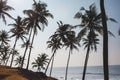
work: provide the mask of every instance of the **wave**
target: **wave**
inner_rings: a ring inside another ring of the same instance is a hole
[[[103,73],[96,73],[88,72],[85,74],[94,75],[103,75]],[[114,73],[109,73],[109,75],[113,75],[120,76],[120,74]],[[82,74],[84,73],[80,73],[78,74]]]

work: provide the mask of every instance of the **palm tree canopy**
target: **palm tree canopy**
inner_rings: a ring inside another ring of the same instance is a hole
[[[67,39],[66,42],[64,42],[63,46],[66,46],[66,48],[70,48],[71,51],[74,49],[78,50],[78,46],[80,46],[79,41],[77,39],[74,31],[70,31],[72,32],[68,32],[70,33],[66,35]]]
[[[7,45],[10,40],[9,40],[9,35],[8,35],[8,32],[5,31],[5,30],[0,31],[0,41],[1,41],[1,44],[5,45],[4,44]],[[2,45],[1,45],[2,46]]]
[[[87,10],[83,7],[81,8],[79,12],[77,12],[75,16],[74,17],[74,18],[81,19],[81,24],[77,26],[74,27],[81,27],[81,30],[78,34],[78,38],[82,38],[85,34],[86,36],[87,31],[91,29],[92,29],[97,32],[101,34],[102,36],[103,34],[103,28],[101,24],[101,20],[102,22],[101,17],[101,13],[98,14],[96,10],[96,7],[94,3],[91,5],[90,4],[89,10]]]
[[[50,38],[52,37],[57,39],[63,42],[64,42],[68,39],[66,39],[66,35],[72,32],[73,31],[69,31],[71,30],[71,25],[67,24],[63,24],[62,21],[58,21],[60,22],[57,22],[59,28],[58,28],[54,34],[54,36],[53,34]]]
[[[97,37],[98,35],[91,31],[90,33],[89,31],[87,38],[83,38],[82,41],[83,39],[83,44],[85,49],[88,48],[88,45],[92,51],[93,50],[97,51],[97,44],[99,44],[99,39]]]
[[[7,13],[8,11],[13,10],[15,9],[11,7],[12,6],[7,5],[7,0],[0,0],[0,19],[2,16],[2,18],[6,25],[6,22],[5,15],[13,19],[14,19],[11,15]]]
[[[20,68],[20,66],[22,63],[23,57],[21,56],[19,56],[15,59],[17,60],[13,60],[16,62],[15,67],[17,64]]]
[[[10,50],[10,46],[4,46],[3,48],[3,45],[0,49],[0,57],[1,63],[2,61],[4,65],[5,63],[5,61],[9,58]]]
[[[25,27],[23,27],[23,22],[20,16],[18,16],[16,20],[15,18],[15,23],[11,24],[9,24],[9,26],[13,26],[13,28],[9,31],[13,33],[12,34],[10,37],[16,37],[17,39],[21,38],[24,43],[24,39],[26,39],[25,34],[27,34],[25,30]]]
[[[95,3],[94,3],[89,6],[89,10],[88,10],[83,7],[81,7],[80,11],[75,14],[74,18],[79,19],[81,20],[81,24],[79,25],[74,26],[74,28],[79,27],[81,28],[81,30],[78,34],[79,41],[85,34],[86,36],[87,31],[91,29],[93,29],[93,30],[101,35],[103,35],[103,31],[102,20],[101,13],[98,14],[96,8]],[[109,18],[106,14],[106,20],[108,21],[109,20],[116,23],[118,22],[114,19],[112,18]],[[113,33],[109,31],[107,32],[114,37],[115,37]]]
[[[48,47],[48,48],[52,48],[52,52],[54,52],[54,53],[59,49],[61,48],[62,44],[63,43],[59,42],[61,41],[56,38],[52,38],[51,40],[47,41]]]
[[[39,54],[39,56],[38,56],[36,60],[35,58],[35,62],[32,62],[33,67],[32,65],[33,69],[35,67],[37,67],[38,71],[42,70],[40,69],[45,69],[46,62],[47,64],[49,59],[47,57],[49,56],[44,53],[43,54]]]
[[[53,18],[53,16],[50,12],[49,14],[49,10],[46,10],[47,5],[44,3],[43,4],[40,0],[38,3],[34,0],[33,9],[25,10],[23,11],[25,15],[26,14],[28,17],[24,19],[24,22],[27,26],[28,32],[32,27],[33,29],[33,30],[37,35],[37,28],[40,30],[44,30],[44,27],[48,25],[48,22],[47,17]]]

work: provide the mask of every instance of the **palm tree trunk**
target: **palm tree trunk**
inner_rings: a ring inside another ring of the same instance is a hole
[[[50,72],[50,78],[51,76],[53,67],[54,57],[53,55],[52,60]]]
[[[21,63],[21,68],[23,68],[24,61],[25,59],[26,53],[28,49],[28,45],[26,45],[26,46],[23,57],[22,64]],[[32,32],[32,28],[29,35],[28,44],[29,44]]]
[[[71,49],[69,52],[67,63],[66,69],[65,80],[67,80],[67,77],[69,64],[71,52]]]
[[[28,47],[27,45],[24,52],[22,63],[21,66],[22,69],[23,67],[23,66],[26,54]]]
[[[83,72],[82,80],[85,80],[85,76],[87,68],[88,59],[89,57],[90,45],[88,45],[87,52],[85,59],[84,67]]]
[[[12,65],[14,58],[14,52],[12,55],[10,67],[12,67]],[[14,51],[16,46],[17,40],[18,40],[16,36],[16,38],[15,43],[13,47],[12,51]]]
[[[26,70],[27,68],[28,70],[30,59],[32,48],[33,43],[35,35],[35,31],[33,34],[33,36],[30,48],[28,58]]]
[[[100,6],[102,17],[103,33],[103,60],[104,74],[104,80],[109,80],[109,73],[108,60],[108,33],[106,19],[106,15],[104,5],[104,0],[100,0]]]
[[[45,75],[47,72],[48,68],[51,61],[54,56],[55,52],[54,52],[51,57],[45,70]]]

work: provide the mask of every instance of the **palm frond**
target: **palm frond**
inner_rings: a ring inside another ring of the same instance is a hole
[[[115,35],[110,31],[108,31],[108,34],[111,36],[115,38]]]
[[[109,18],[107,19],[113,22],[118,23],[115,19],[111,18]]]

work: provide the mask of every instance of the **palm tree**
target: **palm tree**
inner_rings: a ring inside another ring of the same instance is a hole
[[[74,31],[70,31],[72,32],[68,32],[70,33],[66,35],[67,38],[65,39],[67,39],[64,43],[63,45],[66,46],[66,49],[69,48],[69,53],[67,63],[66,69],[65,80],[67,80],[68,69],[69,65],[70,58],[72,53],[73,53],[73,49],[79,50],[78,49],[77,45],[78,46],[80,46],[80,45],[75,35],[75,32]]]
[[[6,46],[2,47],[2,48],[1,52],[0,50],[1,54],[0,56],[1,64],[6,65],[9,57],[10,51],[10,46]]]
[[[1,47],[8,45],[9,40],[10,42],[8,32],[4,31],[6,30],[1,30],[3,31],[0,31],[0,35]]]
[[[8,11],[13,10],[15,9],[11,7],[12,6],[7,5],[7,0],[0,0],[0,19],[2,17],[3,20],[6,25],[6,22],[5,15],[13,19],[14,19],[8,12],[7,14]]]
[[[35,58],[35,62],[32,62],[33,68],[36,67],[37,67],[38,72],[42,71],[41,70],[41,69],[45,69],[45,65],[47,64],[49,59],[48,60],[48,55],[47,55],[44,53],[40,54],[39,55],[37,58],[36,60]]]
[[[62,44],[59,39],[58,39],[52,35],[53,36],[51,36],[49,41],[47,41],[48,47],[48,48],[52,48],[52,51],[53,53],[50,59],[46,68],[45,73],[46,73],[48,68],[51,61],[52,60],[50,72],[50,77],[52,73],[52,71],[54,59],[55,54],[57,50],[61,48]]]
[[[68,32],[69,28],[69,25],[67,24],[63,24],[62,21],[58,21],[60,22],[57,22],[59,28],[57,29],[55,33],[51,36],[50,37],[51,40],[47,42],[48,44],[48,48],[52,48],[52,51],[53,53],[48,64],[46,68],[45,73],[46,74],[48,68],[51,61],[52,60],[51,69],[50,72],[50,76],[52,72],[52,65],[53,67],[52,63],[53,64],[54,55],[57,49],[60,48],[61,44],[62,46],[62,42],[66,40],[65,36],[69,31]],[[53,58],[53,59],[52,59],[52,58]]]
[[[97,39],[98,34],[97,36],[94,32],[90,31],[87,37],[88,38],[83,38],[82,41],[83,39],[83,44],[85,47],[84,46],[85,50],[87,47],[87,53],[86,54],[84,66],[83,73],[82,80],[85,80],[85,76],[87,67],[88,60],[90,51],[93,50],[95,50],[96,52],[97,48],[97,44],[99,44],[98,40],[99,42],[99,39]]]
[[[103,35],[104,31],[103,32],[102,18],[102,13],[97,14],[99,13],[97,13],[95,4],[91,4],[93,5],[90,5],[89,10],[87,10],[83,7],[81,8],[79,12],[76,13],[75,18],[80,19],[81,19],[81,24],[80,25],[76,25],[75,28],[77,27],[81,27],[81,29],[79,33],[78,34],[78,38],[80,41],[82,37],[83,38],[85,35],[89,35],[88,34],[92,29],[92,32],[96,33],[94,34],[98,34],[98,33],[102,35]],[[106,20],[110,20],[114,22],[115,22],[117,21],[111,18],[109,18],[105,16],[106,18]],[[109,30],[108,33],[111,33],[109,34],[113,35]]]
[[[109,73],[108,60],[108,32],[106,18],[106,14],[104,6],[104,0],[100,0],[100,6],[102,18],[103,32],[104,33],[103,36],[103,60],[104,74],[104,80],[109,80]]]
[[[5,54],[7,54],[7,58],[5,63],[5,67],[6,66],[10,57],[11,53],[10,50],[11,52],[11,47],[9,46],[5,46],[4,50],[3,48]]]
[[[18,39],[21,39],[24,43],[24,39],[26,39],[25,35],[26,33],[23,26],[23,22],[20,16],[19,15],[15,21],[16,22],[12,24],[8,24],[14,27],[9,31],[13,33],[12,34],[10,37],[15,37],[15,42],[13,48],[13,50],[14,52]],[[12,55],[12,57],[10,67],[12,67],[12,65],[14,58],[13,59],[14,55]]]
[[[76,27],[80,27],[81,28],[80,32],[79,32],[77,37],[80,42],[82,38],[84,38],[85,35],[87,35],[87,39],[82,40],[87,42],[84,42],[84,45],[90,44],[89,45],[85,47],[87,47],[87,52],[85,60],[83,73],[82,80],[85,80],[85,76],[87,64],[89,55],[90,47],[92,47],[94,42],[94,41],[92,43],[88,43],[92,40],[92,36],[94,40],[96,37],[95,38],[95,34],[99,34],[98,33],[102,35],[103,35],[103,26],[101,24],[102,20],[101,17],[101,13],[99,14],[97,13],[95,4],[93,3],[94,4],[90,5],[89,10],[87,10],[83,7],[81,8],[79,12],[77,12],[74,18],[81,19],[81,24],[79,25],[74,26]],[[94,32],[94,36],[93,34]]]
[[[15,59],[17,60],[13,60],[16,62],[15,67],[17,64],[19,68],[20,68],[22,64],[23,58],[22,56],[19,56]]]
[[[28,16],[29,17],[25,19],[25,22],[27,22],[27,29],[30,30],[30,34],[32,33],[33,30],[32,42],[31,40],[31,46],[29,52],[28,58],[27,65],[26,69],[28,69],[29,65],[31,52],[34,39],[35,35],[36,33],[37,35],[37,27],[40,31],[41,30],[45,29],[43,28],[48,25],[48,22],[47,17],[49,17],[53,18],[52,14],[48,12],[50,11],[46,10],[46,8],[47,6],[43,4],[43,3],[39,1],[38,3],[34,0],[33,9],[34,10],[25,10],[24,13],[26,13]],[[29,40],[30,40],[31,35],[30,35]]]

